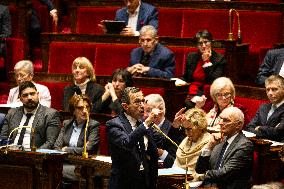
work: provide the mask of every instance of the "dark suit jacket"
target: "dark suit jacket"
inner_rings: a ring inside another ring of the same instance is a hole
[[[97,101],[97,102],[99,109],[99,113],[112,114],[113,116],[113,114],[117,115],[121,113],[122,111],[123,113],[123,109],[121,105],[121,101],[118,99],[117,99],[113,102],[111,97],[107,98],[103,103],[101,99]]]
[[[271,107],[271,103],[267,104],[262,104],[259,108],[255,116],[247,126],[247,130],[254,133],[259,137],[273,140],[275,141],[284,142],[284,104],[283,104],[277,108],[269,118],[267,121],[267,117],[269,110],[270,112]],[[257,132],[254,128],[258,126],[260,126],[259,130]]]
[[[99,113],[100,109],[100,107],[98,103],[96,102],[100,100],[104,92],[104,91],[103,87],[96,83],[92,81],[89,81],[87,84],[86,92],[85,92],[89,97],[93,105],[91,113]],[[75,85],[73,83],[73,85],[65,87],[64,90],[63,106],[63,110],[65,111],[69,111],[69,101],[71,98],[75,93],[75,92],[80,94],[82,93],[79,88]]]
[[[69,144],[70,140],[73,130],[73,124],[75,120],[76,119],[71,119],[69,120],[65,120],[63,123],[63,127],[62,127],[59,135],[54,145],[54,149],[60,150],[64,147],[67,146],[67,152],[73,154],[82,154],[83,150],[84,142],[84,133],[85,127],[86,125],[83,126],[77,142],[77,147],[69,147]],[[87,131],[87,150],[88,152],[93,154],[97,152],[98,148],[99,140],[99,122],[91,119],[89,121],[89,125]]]
[[[49,149],[53,148],[54,143],[56,140],[60,130],[60,115],[55,109],[49,108],[45,106],[39,105],[39,106],[35,114],[35,117],[32,126],[35,130],[35,144],[37,148]],[[7,114],[5,118],[3,127],[1,133],[1,138],[3,139],[7,139],[11,131],[15,128],[19,126],[24,113],[23,105],[22,107],[10,109]],[[12,135],[12,140],[14,140],[17,134],[15,131]]]
[[[172,167],[173,164],[176,157],[176,155],[177,147],[173,144],[166,138],[161,134],[156,131],[154,131],[153,136],[154,140],[156,143],[157,147],[165,150],[169,153],[168,154],[165,159],[163,163],[163,167],[165,168],[169,168]],[[164,123],[161,125],[160,129],[170,138],[179,145],[181,141],[185,138],[185,134],[184,130],[177,129],[173,127],[172,128],[172,124],[169,120],[165,119]]]
[[[139,171],[142,160],[143,154],[148,156],[147,163],[149,166],[149,171],[146,176],[149,180],[150,185],[149,189],[153,189],[156,188],[157,172],[158,160],[157,153],[157,149],[155,144],[152,138],[152,128],[146,129],[142,123],[133,131],[131,126],[129,122],[123,112],[119,116],[111,120],[106,123],[108,139],[112,161],[111,178],[110,177],[109,188],[112,189],[138,189],[142,187],[138,185],[137,178],[139,178]],[[139,148],[139,141],[143,140],[143,136],[147,136],[148,140],[148,147],[146,152],[144,149],[145,147],[143,142],[140,144],[144,146]]]
[[[264,85],[264,83],[267,77],[274,74],[279,74],[281,68],[284,61],[284,48],[280,48],[282,49],[273,49],[268,51],[259,69],[259,71],[256,78],[256,83],[260,85]]]
[[[141,4],[140,8],[137,22],[137,26],[136,31],[140,31],[141,28],[145,25],[151,25],[158,29],[158,13],[157,9],[153,6],[146,3],[141,2]],[[128,23],[129,15],[127,11],[127,7],[126,7],[119,9],[116,13],[116,15],[115,20],[120,21],[125,21],[126,25],[128,25]]]
[[[199,156],[196,166],[196,173],[205,173],[206,171],[204,182],[216,183],[219,189],[250,189],[251,187],[252,166],[253,162],[253,146],[252,142],[245,137],[242,133],[239,133],[230,145],[227,150],[224,156],[223,162],[221,168],[217,170],[214,169],[220,154],[222,148],[225,142],[223,142],[215,146],[212,151],[210,156]]]
[[[210,62],[214,65],[204,68],[205,75],[205,79],[204,84],[212,84],[213,81],[217,78],[222,76],[223,75],[224,67],[226,63],[226,60],[223,55],[220,54],[215,52],[216,51],[212,50],[212,55],[210,58]],[[193,74],[199,61],[201,60],[201,55],[198,51],[198,53],[192,53],[192,52],[188,54],[187,59],[185,72],[182,79],[188,82],[193,82]],[[198,95],[202,95],[204,91],[202,90],[204,89],[199,89],[198,94]]]
[[[158,43],[151,56],[149,65],[150,69],[148,73],[144,76],[150,77],[169,78],[170,78],[174,77],[175,69],[175,57],[172,51],[162,45]],[[140,47],[132,50],[131,54],[131,58],[129,66],[133,66],[135,64],[140,63],[142,57],[144,53],[143,49]]]
[[[8,7],[0,4],[0,56],[4,53],[5,43],[4,37],[5,39],[11,35],[11,20]]]

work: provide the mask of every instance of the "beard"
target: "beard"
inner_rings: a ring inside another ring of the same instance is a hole
[[[33,110],[34,109],[38,106],[39,103],[40,102],[31,100],[26,103],[24,104],[23,105],[24,108]]]

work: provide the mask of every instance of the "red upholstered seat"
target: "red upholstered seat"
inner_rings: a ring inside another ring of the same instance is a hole
[[[173,51],[173,52],[175,55],[176,64],[175,77],[179,77],[178,78],[182,77],[183,73],[185,68],[184,69],[185,63],[185,58],[184,47],[179,47],[169,46],[168,48]]]
[[[68,42],[52,42],[49,47],[49,58],[48,73],[71,73],[71,67],[73,62],[75,58],[80,57],[84,57],[88,58],[93,64],[95,57],[95,44],[93,43]]]
[[[164,96],[165,93],[164,88],[151,88],[147,87],[149,88],[145,87],[139,87],[143,93],[144,95],[145,96],[151,94],[161,94],[159,95]]]
[[[236,96],[235,98],[235,102],[240,104],[246,107],[248,111],[248,118],[250,122],[251,120],[255,115],[255,113],[256,113],[258,109],[261,104],[269,102],[266,100],[261,100],[257,99],[247,98]]]
[[[159,25],[158,34],[161,36],[166,36],[181,37],[182,25],[182,9],[164,8],[158,8],[159,14]]]
[[[96,73],[96,75],[111,75],[114,70],[118,68],[124,68],[128,67],[130,60],[130,56],[131,50],[137,47],[137,45],[129,44],[123,44],[125,45],[117,44],[97,44],[96,49],[95,63],[94,65]]]
[[[11,71],[12,71],[15,64],[19,61],[24,59],[24,53],[25,47],[24,40],[19,38],[8,38],[6,39],[7,49],[7,63],[9,63],[5,66],[8,66],[8,70]]]
[[[194,37],[196,32],[200,30],[206,29],[210,32],[211,32],[215,40],[216,39],[226,39],[229,28],[228,17],[228,11],[226,10],[199,10],[187,9],[183,11],[182,33],[182,37]]]
[[[62,106],[63,96],[64,87],[70,85],[70,83],[68,82],[37,82],[40,84],[47,86],[50,92],[51,98],[51,107],[57,110],[62,110]]]
[[[77,21],[76,32],[79,33],[100,34],[102,33],[101,28],[98,27],[98,24],[103,20],[114,20],[115,16],[116,10],[120,8],[116,7],[79,7],[77,10]]]

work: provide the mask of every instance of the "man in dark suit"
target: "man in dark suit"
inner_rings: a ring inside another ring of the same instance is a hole
[[[265,80],[265,84],[267,96],[270,102],[270,103],[266,104],[262,104],[259,108],[255,116],[252,120],[247,126],[247,130],[256,134],[257,137],[264,138],[281,142],[284,142],[284,78],[278,75],[272,75]]]
[[[209,185],[216,185],[220,189],[247,189],[251,188],[252,165],[253,163],[253,146],[252,142],[245,137],[241,132],[244,121],[244,115],[241,110],[235,107],[228,107],[221,112],[220,117],[222,120],[220,124],[221,128],[221,133],[215,134],[212,135],[210,140],[202,150],[201,154],[198,159],[196,166],[196,172],[201,174],[205,172],[203,183]]]
[[[146,25],[151,25],[155,28],[158,29],[158,13],[157,9],[153,6],[146,3],[141,2],[141,0],[124,0],[126,7],[123,8],[118,10],[116,14],[115,20],[120,21],[125,21],[125,22],[127,26],[122,32],[123,35],[133,35],[138,36],[141,28]]]
[[[159,43],[158,42],[157,30],[152,26],[148,25],[143,27],[140,31],[140,35],[139,42],[141,47],[133,49],[131,53],[131,58],[129,66],[127,69],[132,75],[137,76],[155,77],[162,78],[170,78],[174,77],[175,69],[175,57],[173,52]]]
[[[23,106],[14,109],[10,109],[8,113],[5,118],[3,127],[1,133],[1,139],[7,140],[9,135],[13,129],[19,126],[32,126],[34,129],[34,135],[35,145],[37,148],[50,149],[52,148],[55,141],[56,140],[60,130],[60,122],[59,113],[55,110],[39,104],[38,92],[34,84],[30,80],[22,83],[19,87],[19,93],[20,99],[23,104]],[[18,132],[12,132],[11,138],[14,142],[14,144],[22,145],[25,148],[30,148],[32,143],[31,128],[23,128],[18,130]]]
[[[284,60],[284,48],[280,48],[282,49],[273,49],[268,51],[259,69],[259,71],[256,78],[256,83],[260,85],[264,85],[265,81],[270,75],[274,75],[277,74],[283,76],[284,76],[284,68],[283,64]]]
[[[4,55],[5,46],[5,42],[4,38],[6,38],[10,36],[11,34],[11,20],[9,11],[8,7],[0,4],[0,57]]]
[[[144,111],[144,97],[140,89],[133,87],[128,87],[123,90],[121,100],[124,111],[117,117],[111,120],[106,123],[107,127],[108,140],[109,144],[112,163],[111,175],[109,183],[109,189],[152,189],[156,188],[158,160],[156,146],[152,138],[153,131],[151,127],[154,117],[158,115],[158,110],[152,111],[148,118],[144,122],[140,121],[143,117]]]
[[[154,120],[154,122],[161,131],[171,139],[178,145],[179,145],[181,141],[185,138],[185,131],[182,129],[172,127],[172,123],[167,119],[165,117],[166,110],[165,105],[165,103],[161,95],[157,94],[150,94],[145,97],[145,105],[144,118],[147,118],[154,108],[158,109],[161,111],[160,112]],[[163,161],[163,168],[168,168],[172,167],[173,164],[176,157],[176,155],[177,147],[169,140],[159,132],[155,130],[153,134],[153,137],[156,144],[157,144],[158,152],[159,159]]]

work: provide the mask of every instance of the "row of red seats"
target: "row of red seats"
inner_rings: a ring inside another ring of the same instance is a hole
[[[95,71],[97,75],[111,75],[114,70],[118,68],[125,68],[128,66],[130,59],[130,53],[132,49],[138,46],[133,44],[108,44],[72,42],[52,42],[49,47],[49,54],[48,73],[71,73],[71,66],[74,59],[79,56],[84,56],[88,58],[94,65]],[[181,77],[184,72],[186,59],[188,53],[190,52],[197,51],[197,49],[192,47],[185,47],[167,46],[175,53],[176,63],[176,77]],[[217,49],[217,52],[224,54],[224,49]]]

